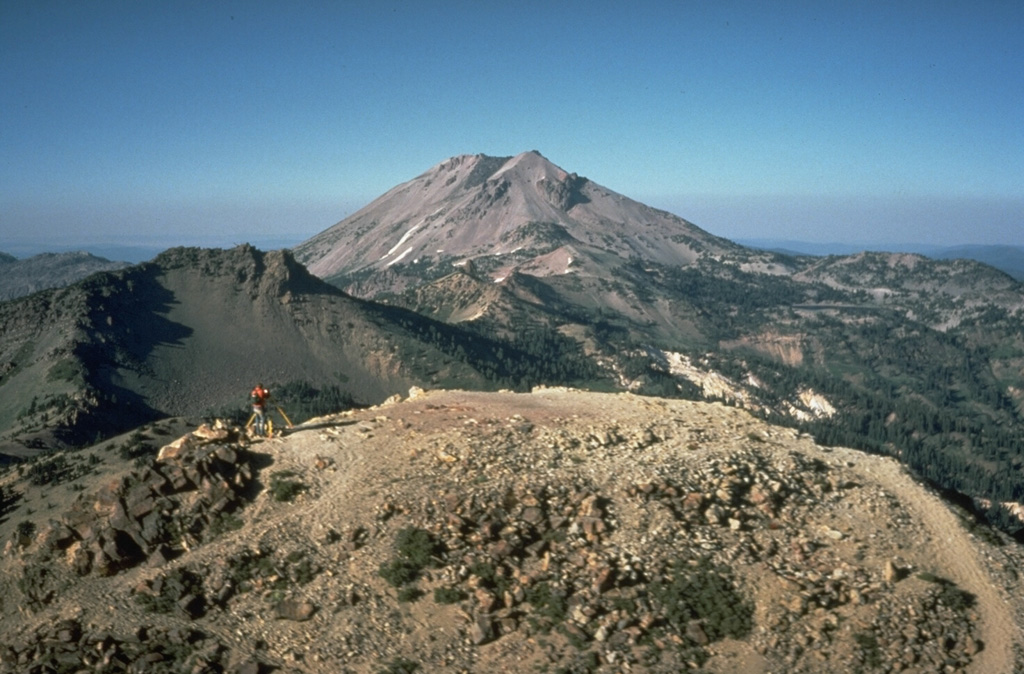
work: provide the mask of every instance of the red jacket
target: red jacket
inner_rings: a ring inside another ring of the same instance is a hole
[[[270,391],[257,385],[253,390],[250,396],[253,406],[261,408],[265,407],[266,401],[270,396]]]

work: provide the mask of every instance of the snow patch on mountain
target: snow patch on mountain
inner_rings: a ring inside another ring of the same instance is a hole
[[[410,246],[398,256],[394,259],[387,263],[387,267],[397,263],[407,256],[414,248]]]
[[[400,239],[381,259],[384,259],[390,256],[407,241],[419,228],[422,224],[422,222],[410,228]],[[389,265],[397,261],[397,259],[389,263]],[[407,249],[406,253],[408,253]]]

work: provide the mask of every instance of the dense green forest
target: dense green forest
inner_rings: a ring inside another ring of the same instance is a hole
[[[485,376],[495,387],[523,391],[537,385],[574,385],[604,388],[599,382],[602,378],[600,370],[591,358],[587,357],[580,344],[542,323],[522,326],[511,338],[495,337],[485,328],[475,332],[465,326],[455,327],[440,322],[429,320],[405,310],[381,307],[380,311],[392,311],[397,322],[420,342],[438,349],[456,361],[466,363]]]

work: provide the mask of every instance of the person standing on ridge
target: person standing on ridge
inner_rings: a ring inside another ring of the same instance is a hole
[[[257,384],[250,394],[254,417],[255,434],[262,437],[266,435],[266,403],[270,396],[270,391],[264,388],[261,382]]]

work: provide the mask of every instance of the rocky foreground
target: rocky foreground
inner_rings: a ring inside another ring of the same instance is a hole
[[[817,446],[810,438],[757,421],[742,411],[716,404],[544,389],[528,394],[413,391],[410,399],[314,420],[282,437],[254,442],[238,430],[211,424],[173,442],[159,424],[63,461],[47,491],[48,510],[30,509],[30,482],[46,470],[11,471],[0,477],[0,531],[7,543],[0,565],[0,672],[720,672],[1024,672],[1021,549],[994,532],[975,527],[914,481],[892,460]]]

